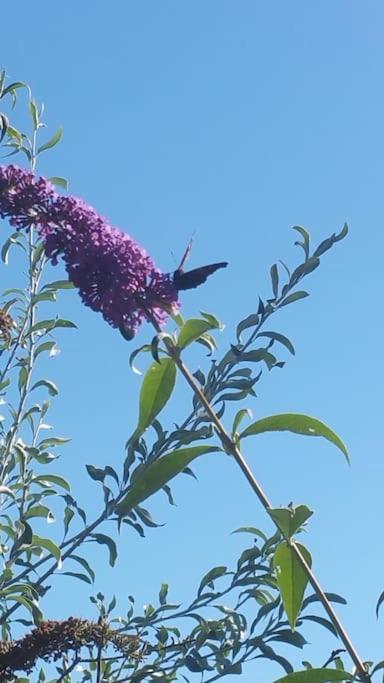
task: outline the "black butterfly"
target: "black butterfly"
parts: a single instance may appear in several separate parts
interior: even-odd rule
[[[182,290],[186,290],[197,287],[206,281],[209,276],[219,269],[227,266],[228,262],[221,262],[207,265],[185,272],[183,267],[190,253],[192,246],[192,239],[189,243],[178,268],[173,274],[173,284],[178,291]]]

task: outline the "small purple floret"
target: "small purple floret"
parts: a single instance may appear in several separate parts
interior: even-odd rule
[[[26,227],[35,224],[43,240],[46,255],[54,265],[62,258],[65,263],[69,278],[78,289],[83,302],[95,311],[99,311],[110,325],[121,328],[127,337],[134,336],[144,319],[152,319],[161,326],[168,317],[163,308],[176,311],[178,307],[177,291],[170,276],[159,271],[145,251],[127,234],[113,227],[91,207],[78,198],[59,196],[48,181],[43,178],[36,179],[34,174],[14,166],[0,166],[0,216],[9,218],[11,224],[17,227]]]

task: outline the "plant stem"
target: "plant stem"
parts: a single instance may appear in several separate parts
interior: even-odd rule
[[[267,512],[272,508],[271,503],[249,467],[235,441],[229,436],[217,415],[187,367],[181,359],[179,350],[166,338],[164,342],[168,352],[186,381],[203,406],[207,414],[215,428],[225,451],[232,455],[262,505]],[[304,570],[309,582],[328,615],[333,625],[351,658],[361,679],[366,682],[371,680],[360,657],[320,584],[294,541],[286,538]],[[280,532],[281,530],[275,523]]]

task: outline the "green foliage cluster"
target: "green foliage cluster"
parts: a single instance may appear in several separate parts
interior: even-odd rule
[[[174,315],[172,334],[155,328],[152,341],[131,352],[130,360],[133,371],[139,354],[150,360],[140,389],[138,422],[126,444],[126,453],[121,473],[109,464],[103,468],[87,465],[88,476],[103,492],[99,513],[90,521],[83,504],[72,496],[70,484],[56,469],[58,457],[68,439],[59,435],[46,437],[47,415],[60,390],[50,378],[40,376],[41,358],[58,354],[55,330],[76,327],[57,313],[41,315],[51,303],[56,312],[58,293],[73,286],[67,280],[46,282],[49,271],[41,243],[33,230],[13,232],[5,241],[1,254],[4,265],[16,248],[22,252],[28,281],[2,293],[0,317],[0,400],[4,414],[0,426],[0,551],[2,562],[0,577],[0,671],[5,681],[31,681],[21,675],[35,670],[37,682],[97,681],[107,683],[146,680],[168,683],[181,677],[187,681],[195,677],[209,683],[229,674],[240,674],[249,660],[272,660],[284,669],[280,683],[318,683],[341,680],[370,680],[335,615],[331,603],[344,601],[337,595],[323,593],[311,571],[312,560],[308,550],[295,540],[312,513],[305,505],[273,509],[244,460],[241,450],[243,440],[273,430],[326,439],[349,458],[344,444],[337,434],[318,419],[305,415],[285,413],[252,421],[247,405],[229,413],[232,405],[250,400],[262,375],[285,366],[279,355],[281,348],[294,355],[293,343],[282,333],[267,328],[274,313],[309,296],[301,287],[303,280],[318,267],[324,254],[347,235],[347,227],[326,239],[312,251],[309,234],[303,227],[295,226],[302,260],[292,271],[282,262],[271,266],[271,296],[238,324],[233,344],[220,355],[215,336],[220,327],[219,321],[209,313],[187,320]],[[232,569],[222,565],[211,569],[201,580],[193,600],[186,607],[169,601],[167,584],[161,585],[157,605],[147,604],[143,613],[136,611],[134,596],[127,596],[128,606],[122,614],[115,597],[108,601],[101,593],[90,597],[100,626],[107,628],[103,636],[81,641],[67,639],[60,644],[60,627],[50,628],[44,616],[44,597],[56,573],[91,586],[96,577],[86,552],[89,542],[105,547],[111,567],[118,557],[117,531],[127,529],[144,536],[146,527],[158,526],[144,503],[161,489],[173,504],[171,480],[179,474],[193,475],[193,461],[220,451],[233,457],[277,528],[271,539],[255,527],[239,529],[252,538]],[[43,128],[43,108],[37,105],[24,82],[6,84],[4,71],[0,78],[0,99],[5,108],[16,104],[19,91],[27,92],[31,134],[22,133],[10,124],[10,114],[0,113],[0,138],[7,155],[23,154],[33,170],[40,154],[56,146],[62,135],[61,128],[41,144],[37,141]],[[353,673],[346,672],[338,654],[333,653],[322,668],[305,661],[305,671],[296,672],[286,653],[288,647],[301,648],[307,643],[302,632],[307,622],[314,622],[339,637],[352,659]],[[192,391],[191,405],[181,424],[170,426],[161,422],[159,415],[173,394],[177,374],[182,374]],[[5,655],[15,651],[15,632],[27,634],[34,625],[35,641],[41,630],[57,639],[36,650],[28,667],[19,659],[11,667]],[[190,371],[184,361],[184,350],[197,342],[212,354],[204,367]],[[41,536],[42,521],[49,523],[57,519],[48,536]],[[129,637],[137,646],[125,650],[118,638]],[[315,602],[322,603],[327,616],[311,613]],[[17,647],[24,649],[32,634],[20,636]],[[65,190],[67,182],[58,175],[50,179]],[[227,433],[222,420],[230,414],[232,424]],[[115,522],[115,534],[105,530],[105,522]],[[53,659],[55,672],[45,664]],[[92,633],[101,633],[90,621]],[[314,591],[306,596],[308,582]]]

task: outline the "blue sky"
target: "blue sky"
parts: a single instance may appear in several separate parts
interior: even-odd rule
[[[281,313],[273,325],[294,340],[297,355],[282,369],[265,377],[251,406],[256,416],[283,411],[307,412],[326,421],[342,435],[350,449],[352,468],[326,443],[280,435],[264,437],[246,446],[246,456],[275,505],[304,502],[316,511],[306,541],[313,554],[316,572],[326,588],[345,595],[350,606],[341,613],[364,659],[381,659],[382,620],[376,623],[373,606],[384,587],[382,542],[383,423],[382,298],[384,113],[384,7],[380,1],[273,2],[213,0],[141,2],[31,3],[25,0],[2,9],[1,61],[12,79],[30,82],[37,100],[45,102],[49,127],[64,126],[64,140],[54,153],[41,157],[40,173],[69,177],[71,192],[82,197],[144,245],[162,270],[171,272],[194,233],[191,267],[218,260],[229,260],[228,270],[216,274],[202,288],[183,295],[183,313],[192,316],[202,309],[214,312],[226,326],[222,338],[224,348],[237,321],[254,310],[258,296],[269,294],[268,269],[279,257],[293,264],[297,257],[291,225],[306,225],[316,243],[349,222],[350,235],[325,257],[322,265],[307,282],[311,297]],[[146,541],[127,535],[121,545],[121,559],[113,574],[102,563],[97,588],[137,594],[143,603],[156,596],[160,582],[168,579],[174,599],[187,599],[200,576],[213,565],[234,562],[243,540],[229,535],[231,530],[245,524],[269,528],[263,512],[228,458],[213,456],[196,464],[199,483],[183,477],[174,486],[178,508],[169,508],[160,497],[150,507],[166,526],[148,533]],[[73,437],[61,460],[61,470],[72,477],[75,493],[93,506],[95,489],[84,476],[84,463],[120,465],[125,440],[136,420],[139,379],[129,371],[127,343],[98,316],[82,307],[75,292],[62,297],[62,310],[76,321],[80,330],[61,335],[62,355],[52,362],[50,374],[62,391],[52,416],[57,431]],[[57,595],[50,605],[52,617],[72,611],[88,614],[87,592],[71,587],[64,604]],[[0,279],[8,285],[16,271],[12,264]],[[196,352],[190,361],[204,366],[208,359]],[[137,343],[150,339],[151,330],[143,328]],[[314,644],[312,652],[323,660],[324,651]]]

